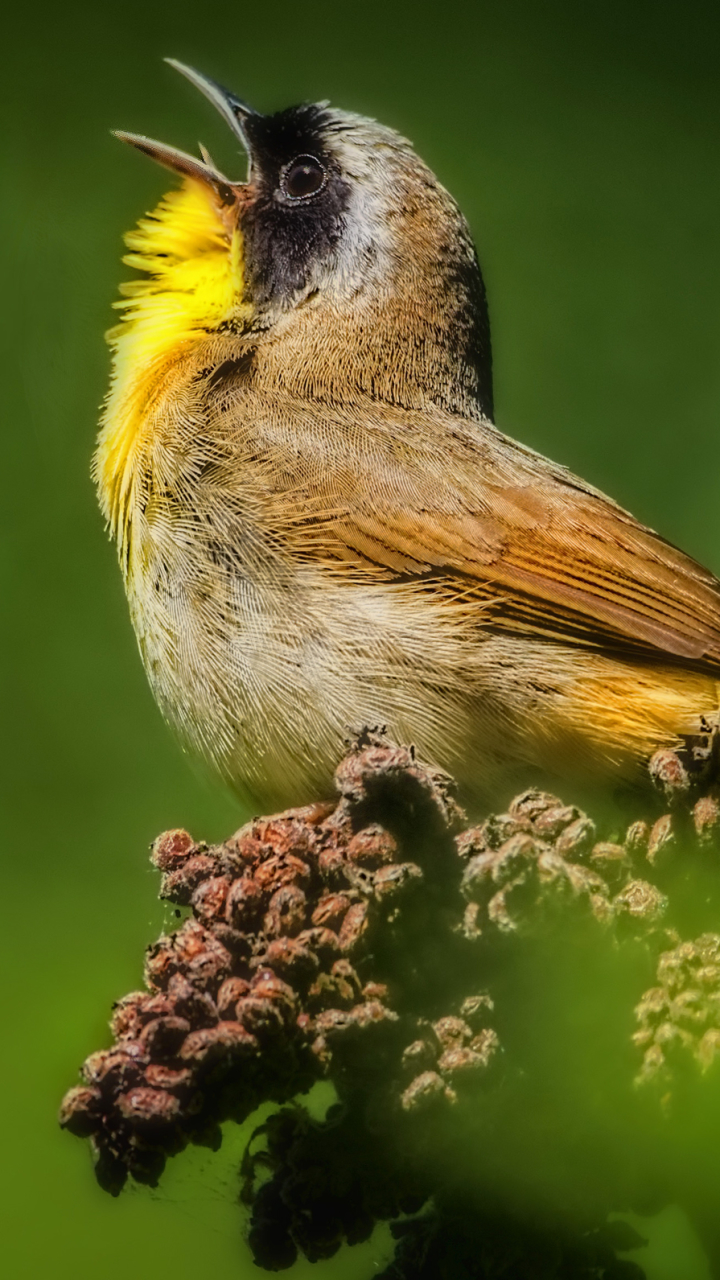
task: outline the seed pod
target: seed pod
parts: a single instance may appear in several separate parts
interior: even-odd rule
[[[558,837],[555,845],[556,851],[561,857],[570,859],[581,858],[591,849],[595,841],[596,835],[595,823],[585,815],[581,815],[564,828]]]
[[[497,1034],[493,1028],[485,1028],[473,1037],[468,1046],[474,1053],[480,1057],[485,1065],[488,1065],[501,1045]]]
[[[690,1049],[694,1047],[695,1039],[690,1031],[680,1026],[675,1022],[668,1020],[657,1026],[655,1033],[655,1043],[661,1046],[665,1051],[682,1048]]]
[[[629,882],[621,892],[614,898],[612,903],[616,916],[620,918],[625,917],[631,920],[646,923],[653,923],[660,919],[667,908],[668,900],[655,886],[646,881],[636,879]]]
[[[366,737],[345,774],[348,799],[252,822],[224,845],[208,850],[184,836],[176,845],[167,840],[160,858],[169,888],[192,903],[196,915],[148,954],[148,975],[154,993],[136,993],[116,1007],[112,1025],[121,1042],[86,1068],[87,1083],[63,1108],[69,1124],[93,1136],[99,1152],[98,1178],[115,1191],[129,1169],[138,1180],[157,1180],[164,1156],[185,1141],[219,1144],[219,1122],[245,1119],[254,1104],[299,1095],[324,1073],[335,1084],[349,1118],[303,1126],[299,1117],[264,1134],[278,1203],[289,1216],[287,1230],[318,1255],[372,1226],[370,1204],[392,1219],[401,1203],[416,1213],[434,1188],[410,1173],[425,1130],[391,1112],[451,1103],[461,1089],[486,1080],[499,1051],[489,995],[466,995],[480,959],[498,993],[538,951],[535,933],[526,946],[521,930],[539,920],[555,948],[563,942],[554,911],[578,903],[603,917],[670,947],[670,931],[654,928],[664,899],[646,883],[634,881],[616,893],[628,869],[628,848],[599,843],[591,820],[553,797],[533,790],[456,841],[464,862],[452,858],[452,807],[444,781],[419,765],[412,752]],[[647,992],[639,1007],[635,1053],[658,1059],[667,1082],[679,1052],[709,1064],[720,1051],[720,1020],[715,1009],[720,982],[720,938],[716,955],[710,943],[679,945],[665,965],[656,1009]],[[441,902],[421,899],[422,912],[395,910],[400,894],[445,867]],[[366,1169],[356,1168],[354,1139],[361,1132],[378,1146]],[[454,893],[464,870],[468,905],[460,928]],[[441,987],[434,981],[433,964],[445,945],[448,962]],[[389,814],[403,852],[383,826],[369,821]],[[466,940],[479,936],[483,924],[483,954],[472,956]],[[384,1164],[383,1147],[399,1122],[401,1127]],[[517,935],[505,944],[494,924]],[[507,1008],[509,1046],[512,1040],[512,1008]],[[425,1269],[432,1272],[436,1253],[428,1253]],[[417,855],[417,864],[396,861]]]
[[[481,901],[489,896],[493,891],[493,886],[504,885],[521,875],[534,870],[540,854],[547,851],[547,847],[541,844],[530,836],[521,834],[511,837],[496,851],[478,855],[470,860],[463,877],[462,888],[466,896]]]
[[[183,969],[188,979],[204,990],[216,990],[222,980],[229,975],[232,963],[231,955],[215,936],[198,922],[191,919],[184,922],[181,928],[173,937],[176,965],[176,969]]]
[[[676,804],[686,798],[690,789],[690,780],[687,772],[678,754],[670,749],[662,749],[655,752],[649,763],[648,768],[652,782],[670,804]]]
[[[339,1032],[340,1039],[353,1045],[351,1052],[356,1055],[357,1047],[361,1046],[364,1053],[370,1055],[369,1059],[376,1069],[378,1061],[382,1061],[388,1046],[392,1044],[397,1045],[396,1028],[398,1021],[398,1014],[377,1002],[371,1001],[354,1006],[349,1012],[347,1025],[327,1034],[330,1043],[333,1048]],[[378,1056],[378,1039],[379,1035],[384,1043],[383,1056]],[[357,1069],[357,1059],[352,1059],[353,1069]]]
[[[128,1165],[128,1155],[124,1152],[124,1160],[117,1151],[107,1146],[100,1145],[98,1138],[93,1138],[91,1144],[95,1158],[94,1165],[95,1176],[99,1186],[113,1196],[119,1195],[127,1180],[129,1172]]]
[[[455,842],[458,855],[464,860],[489,852],[489,849],[482,826],[476,826],[461,832],[457,837]]]
[[[700,989],[687,988],[678,994],[671,1004],[672,1012],[675,1022],[679,1024],[688,1024],[694,1028],[708,1021],[710,1014],[705,995]]]
[[[505,843],[514,837],[532,834],[533,828],[528,818],[507,813],[506,814],[492,815],[479,827],[471,828],[458,836],[456,843],[460,857],[467,858],[499,849]]]
[[[673,826],[673,820],[671,815],[667,814],[656,821],[651,830],[648,843],[647,858],[652,866],[663,865],[670,860],[677,849],[677,842]]]
[[[366,933],[369,926],[367,902],[353,904],[347,911],[338,935],[341,951],[351,953],[355,950]]]
[[[206,847],[196,844],[187,831],[180,829],[166,831],[158,836],[151,847],[151,861],[161,871],[171,871],[182,865],[189,857]]]
[[[133,1130],[143,1135],[159,1136],[163,1130],[173,1126],[179,1114],[180,1104],[177,1098],[168,1092],[155,1088],[139,1087],[118,1096],[116,1103],[119,1112]]]
[[[166,988],[173,973],[183,971],[186,977],[202,989],[214,989],[230,971],[232,958],[228,951],[211,932],[194,919],[188,919],[174,935],[162,937],[147,953],[145,972],[148,985],[155,988]]]
[[[321,827],[336,810],[337,806],[335,800],[327,800],[325,801],[315,801],[296,810],[296,815],[312,828]]]
[[[336,790],[354,806],[360,805],[366,797],[366,784],[368,777],[380,770],[386,769],[391,762],[386,748],[373,746],[348,754],[336,769],[334,778]],[[408,752],[403,763],[410,764],[412,760]]]
[[[344,916],[351,904],[351,899],[344,893],[330,893],[322,896],[311,917],[314,926],[335,929],[339,927]]]
[[[299,983],[309,983],[318,971],[319,963],[316,955],[296,939],[282,937],[271,941],[265,953],[264,962],[292,984]]]
[[[143,1010],[143,1022],[145,1025],[152,1020],[159,1017],[175,1016],[176,1012],[174,1002],[169,993],[161,992],[149,996]]]
[[[416,888],[422,883],[424,876],[422,869],[414,863],[398,863],[382,867],[374,874],[374,891],[377,898],[382,901],[394,898],[411,888]]]
[[[349,862],[357,866],[372,871],[395,861],[397,854],[397,843],[393,836],[378,824],[370,824],[352,837],[347,846],[346,855]]]
[[[321,963],[328,964],[340,951],[340,945],[338,935],[330,929],[321,927],[313,927],[301,931],[297,936],[296,941],[316,954]]]
[[[294,1022],[296,1016],[298,1004],[296,994],[290,985],[279,978],[269,969],[261,969],[256,974],[252,981],[251,993],[253,997],[270,1001],[279,1011],[284,1020],[290,1025]]]
[[[254,1055],[258,1047],[258,1041],[238,1021],[222,1021],[214,1027],[196,1031],[187,1036],[180,1054],[183,1061],[195,1066],[205,1066],[225,1059],[232,1060],[236,1058],[244,1059]]]
[[[282,855],[302,856],[310,848],[316,834],[308,824],[304,816],[308,806],[288,810],[281,814],[255,820],[253,827],[257,837],[270,847],[273,852]]]
[[[495,887],[494,875],[495,865],[495,856],[493,852],[488,851],[472,857],[467,866],[462,879],[462,888],[465,896],[476,901],[486,901],[493,892]]]
[[[508,808],[508,812],[512,817],[527,819],[531,822],[535,822],[538,817],[547,810],[563,807],[561,802],[557,797],[532,787],[513,799]]]
[[[505,891],[501,890],[490,899],[487,908],[488,921],[502,933],[508,934],[517,930],[518,923],[509,909],[507,904]]]
[[[486,1069],[488,1063],[470,1048],[457,1045],[446,1050],[439,1059],[437,1063],[437,1069],[445,1077],[449,1079],[455,1084],[470,1077],[475,1077]]]
[[[359,977],[355,969],[347,958],[343,958],[336,961],[332,966],[331,972],[333,976],[340,977],[349,982],[355,992],[359,995],[361,989],[361,985]]]
[[[268,937],[295,936],[300,932],[305,924],[307,913],[307,900],[304,892],[296,884],[286,883],[272,895],[267,912],[264,918],[264,932]]]
[[[174,1068],[162,1063],[151,1062],[147,1067],[145,1073],[146,1084],[153,1089],[167,1090],[172,1092],[183,1093],[189,1088],[192,1082],[192,1071],[187,1068]]]
[[[98,1128],[101,1122],[103,1103],[102,1095],[98,1087],[76,1086],[67,1091],[63,1099],[59,1115],[59,1124],[77,1137],[89,1138]]]
[[[354,1026],[365,1029],[382,1026],[386,1028],[398,1021],[398,1014],[377,1001],[371,1000],[356,1005],[351,1009],[349,1017]]]
[[[607,842],[598,842],[593,847],[589,860],[591,865],[603,878],[610,885],[617,886],[624,880],[631,870],[631,863],[624,846]]]
[[[168,995],[172,1001],[177,1015],[188,1020],[194,1028],[213,1025],[218,1019],[218,1012],[216,1004],[207,992],[199,990],[178,973],[171,977],[168,988]]]
[[[633,1043],[636,1047],[644,1049],[650,1044],[654,1042],[654,1029],[651,1027],[646,1027],[641,1030],[634,1033],[631,1038]]]
[[[488,1014],[494,1011],[494,1002],[488,993],[482,993],[465,998],[460,1009],[461,1017],[469,1023],[472,1028],[483,1024]]]
[[[346,860],[342,851],[334,846],[323,850],[318,859],[318,870],[325,883],[332,887],[341,888],[346,884]]]
[[[312,1022],[316,1033],[327,1039],[331,1036],[344,1032],[354,1024],[350,1010],[342,1010],[335,1008],[330,1008],[319,1013]]]
[[[225,904],[225,912],[227,923],[239,930],[253,930],[259,922],[269,896],[252,877],[242,876],[231,884]]]
[[[148,947],[145,958],[144,975],[147,986],[152,990],[161,990],[167,986],[172,975],[177,969],[175,950],[172,937],[162,936],[157,942]]]
[[[330,1008],[348,1010],[355,1004],[357,997],[353,985],[343,977],[325,973],[321,973],[310,987],[307,996],[307,1002],[309,1007],[314,1010],[324,1010]]]
[[[369,982],[362,987],[361,994],[365,1001],[377,1000],[384,1003],[389,999],[389,988],[385,983]]]
[[[273,893],[284,886],[295,885],[305,886],[310,880],[310,869],[307,863],[292,854],[278,854],[269,858],[257,868],[254,878],[257,885],[268,892]]]
[[[569,826],[581,817],[580,812],[575,806],[566,806],[559,804],[556,806],[547,808],[535,818],[533,825],[535,833],[542,839],[549,840],[554,840]]]
[[[233,877],[242,876],[252,877],[254,871],[262,860],[271,855],[272,849],[265,844],[253,834],[254,822],[237,832],[224,843],[222,853],[223,869]]]
[[[408,1112],[419,1112],[446,1100],[446,1086],[441,1076],[435,1071],[425,1071],[416,1077],[401,1095],[401,1107]]]
[[[707,795],[698,800],[693,809],[693,822],[699,841],[701,845],[709,845],[716,841],[720,835],[720,803],[716,796]]]
[[[192,896],[191,903],[193,910],[198,918],[205,924],[209,924],[223,916],[227,896],[230,885],[229,879],[224,876],[213,876],[203,881],[195,890]]]
[[[236,1007],[236,1019],[246,1030],[256,1036],[261,1045],[266,1043],[268,1039],[276,1037],[284,1031],[285,1025],[280,1009],[273,1001],[249,995],[239,1000]]]
[[[148,1018],[143,1012],[152,998],[148,992],[132,992],[114,1004],[110,1027],[115,1038],[120,1039],[124,1038],[137,1039]]]
[[[149,1058],[156,1061],[167,1061],[173,1059],[178,1052],[186,1036],[190,1031],[190,1024],[187,1019],[175,1016],[156,1018],[148,1024],[144,1029],[141,1036],[141,1041]]]
[[[113,1094],[118,1090],[130,1088],[141,1082],[149,1059],[145,1045],[139,1041],[125,1041],[111,1049],[98,1051],[87,1058],[82,1066],[82,1075],[87,1084],[99,1087],[104,1094]]]
[[[220,1017],[232,1019],[237,1001],[247,994],[250,989],[250,983],[245,979],[238,977],[230,977],[223,982],[218,992],[217,999],[217,1007]]]
[[[445,1016],[431,1025],[439,1043],[444,1050],[453,1047],[469,1042],[472,1038],[473,1033],[470,1027],[463,1019],[452,1016]]]
[[[624,844],[628,854],[632,859],[646,855],[650,832],[650,827],[648,823],[642,820],[639,820],[630,825],[626,833]]]
[[[245,933],[223,922],[214,922],[211,927],[212,935],[225,949],[229,953],[231,960],[231,967],[237,971],[238,967],[243,965],[249,959],[253,952],[253,938],[252,934]]]
[[[178,868],[163,876],[159,896],[163,899],[181,906],[188,905],[196,889],[217,872],[218,866],[216,859],[206,854],[198,854],[189,858]]]

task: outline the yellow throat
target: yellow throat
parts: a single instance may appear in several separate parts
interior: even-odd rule
[[[164,196],[155,210],[124,237],[130,251],[122,261],[147,274],[145,278],[119,286],[123,297],[113,305],[122,312],[122,322],[106,335],[113,352],[110,390],[103,411],[93,470],[103,511],[120,550],[125,545],[129,504],[137,463],[148,433],[143,431],[165,371],[188,347],[231,317],[240,319],[250,308],[243,304],[242,236],[210,187],[200,181],[186,177],[181,188]]]

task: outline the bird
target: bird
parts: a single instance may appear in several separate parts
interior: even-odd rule
[[[346,740],[375,725],[456,777],[465,802],[478,806],[537,779],[633,789],[642,786],[650,756],[663,747],[688,753],[714,742],[720,702],[720,584],[714,575],[573,473],[502,433],[493,422],[492,360],[486,291],[469,227],[455,201],[404,138],[385,125],[321,101],[261,114],[211,78],[168,59],[219,111],[248,160],[244,180],[228,179],[202,146],[199,158],[136,133],[116,135],[170,170],[181,181],[125,238],[136,279],[121,287],[120,322],[110,333],[112,373],[93,464],[100,505],[116,547],[140,653],[157,703],[185,746],[208,762],[247,804],[287,807],[328,792]]]

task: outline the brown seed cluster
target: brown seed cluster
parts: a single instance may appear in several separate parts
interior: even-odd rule
[[[507,934],[535,932],[552,926],[559,912],[571,907],[605,925],[623,922],[646,927],[661,921],[667,907],[667,898],[653,883],[638,877],[636,867],[647,855],[649,831],[645,824],[633,823],[622,844],[598,840],[594,822],[577,807],[565,805],[553,795],[534,789],[515,797],[506,813],[490,817],[481,826],[464,831],[457,840],[458,852],[467,863],[461,887],[469,903],[464,917],[467,933],[478,935],[489,928]]]
[[[368,1141],[367,1123],[362,1108],[336,1105],[322,1121],[312,1120],[302,1108],[285,1108],[274,1114],[256,1136],[262,1139],[262,1148],[246,1155],[244,1166],[243,1199],[253,1207],[249,1240],[256,1263],[272,1271],[292,1266],[300,1251],[310,1262],[332,1257],[344,1242],[357,1244],[369,1238],[376,1222],[419,1211],[433,1190],[429,1178],[421,1176],[406,1157],[402,1142],[390,1144]],[[256,1172],[262,1172],[262,1180],[256,1181]]]
[[[720,933],[707,933],[690,942],[682,942],[660,955],[657,970],[658,985],[646,991],[635,1012],[640,1026],[632,1040],[643,1053],[642,1065],[637,1083],[667,1084],[671,1081],[674,1067],[685,1067],[693,1061],[705,1072],[714,1064],[720,1053]]]
[[[550,1228],[537,1221],[517,1219],[486,1194],[481,1203],[443,1194],[406,1141],[408,1135],[396,1131],[394,1143],[368,1142],[360,1110],[336,1106],[323,1121],[313,1120],[299,1107],[277,1111],[256,1135],[264,1141],[261,1150],[246,1156],[244,1167],[244,1197],[253,1209],[250,1240],[256,1263],[270,1271],[290,1268],[300,1252],[312,1262],[332,1257],[343,1242],[358,1243],[368,1239],[377,1220],[390,1220],[397,1245],[393,1261],[377,1280],[473,1280],[527,1280],[643,1280],[644,1273],[637,1264],[619,1260],[616,1252],[633,1250],[644,1242],[634,1229],[622,1221],[606,1221],[577,1233],[567,1222],[557,1222]],[[255,1187],[256,1161],[264,1179]]]
[[[156,840],[151,858],[162,874],[161,897],[191,912],[175,933],[160,938],[146,953],[146,989],[120,999],[112,1017],[113,1045],[90,1056],[82,1068],[84,1084],[68,1091],[60,1121],[72,1133],[93,1139],[98,1181],[116,1194],[129,1176],[155,1185],[167,1159],[190,1142],[219,1146],[223,1120],[243,1121],[262,1100],[284,1101],[308,1089],[313,1081],[329,1074],[343,1096],[361,1087],[412,1112],[439,1098],[449,1102],[486,1072],[497,1046],[497,1035],[485,1024],[490,1005],[473,999],[439,1006],[444,1018],[413,1010],[412,988],[424,988],[422,965],[410,982],[403,974],[406,934],[426,930],[432,911],[412,912],[420,889],[442,874],[453,851],[451,834],[461,815],[444,776],[417,763],[412,752],[374,737],[362,740],[338,769],[339,803],[316,805],[253,821],[220,846],[207,848],[182,831],[169,831]],[[445,942],[431,922],[429,934],[441,949]],[[404,855],[410,839],[417,862]]]
[[[242,1175],[251,1215],[250,1242],[257,1264],[273,1271],[291,1266],[299,1253],[314,1261],[368,1237],[376,1221],[416,1215],[394,1225],[398,1254],[387,1276],[403,1280],[463,1276],[642,1277],[640,1267],[617,1259],[619,1225],[607,1222],[610,1201],[599,1202],[580,1233],[506,1220],[503,1204],[465,1203],[466,1187],[438,1179],[427,1152],[444,1150],[446,1171],[453,1169],[453,1145],[528,1078],[528,1063],[514,1058],[526,1043],[522,996],[527,970],[568,921],[581,924],[597,954],[618,956],[629,945],[647,979],[659,950],[658,984],[639,1004],[636,1046],[644,1055],[640,1080],[660,1079],[677,1049],[707,1067],[720,1045],[720,936],[711,933],[681,945],[673,917],[693,850],[704,866],[717,860],[720,806],[713,791],[699,798],[679,757],[659,752],[650,771],[668,812],[633,822],[623,836],[604,840],[587,814],[542,791],[527,790],[480,826],[465,829],[450,779],[376,733],[364,733],[337,769],[339,799],[252,821],[223,844],[207,847],[180,830],[164,833],[153,845],[152,860],[162,874],[161,897],[189,913],[175,933],[161,937],[146,953],[145,988],[118,1001],[112,1019],[113,1044],[85,1061],[82,1085],[68,1091],[60,1120],[70,1132],[92,1140],[100,1185],[117,1194],[128,1177],[155,1185],[167,1159],[191,1143],[219,1147],[224,1120],[243,1121],[263,1100],[284,1104],[262,1129],[263,1151],[247,1155]],[[293,1101],[321,1077],[332,1081],[339,1101],[321,1122]]]

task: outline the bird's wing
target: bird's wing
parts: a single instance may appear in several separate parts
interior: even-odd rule
[[[502,624],[583,643],[654,653],[706,669],[720,669],[720,584],[715,576],[570,473],[502,435],[489,425],[438,421],[438,414],[396,414],[384,407],[374,422],[316,420],[298,432],[298,417],[291,415],[292,428],[272,427],[265,437],[271,456],[267,474],[278,477],[278,455],[285,458],[285,474],[294,478],[284,491],[283,510],[294,509],[295,519],[284,531],[300,554],[364,578],[445,577],[502,613]],[[295,454],[295,465],[288,465],[287,449]]]

